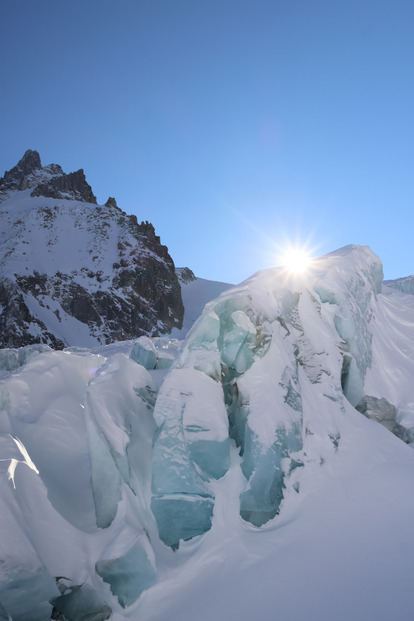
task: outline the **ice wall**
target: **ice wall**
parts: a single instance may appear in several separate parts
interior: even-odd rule
[[[161,388],[154,413],[158,428],[153,457],[152,509],[156,518],[161,540],[175,548],[180,541],[209,530],[214,507],[212,479],[224,476],[229,465],[229,440],[234,440],[242,456],[241,468],[246,480],[245,490],[240,494],[240,516],[255,526],[261,526],[278,513],[288,485],[299,491],[300,471],[310,452],[318,453],[312,458],[324,460],[323,453],[337,450],[340,433],[334,417],[344,411],[344,397],[355,406],[364,395],[364,378],[371,361],[371,323],[382,280],[382,262],[367,248],[349,246],[314,262],[307,273],[294,277],[281,268],[261,272],[207,305],[202,316],[189,334],[183,352]],[[309,401],[318,406],[327,416],[309,418]]]
[[[116,354],[109,359],[86,352],[56,352],[48,351],[33,357],[3,380],[0,389],[0,558],[5,562],[0,565],[0,611],[6,619],[42,621],[53,618],[77,621],[87,621],[94,610],[95,618],[107,619],[111,611],[131,606],[143,591],[155,582],[155,559],[150,541],[151,533],[156,537],[156,526],[150,510],[151,453],[155,425],[152,414],[157,388],[146,370],[124,355]]]

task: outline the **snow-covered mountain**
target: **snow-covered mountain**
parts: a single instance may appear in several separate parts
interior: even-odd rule
[[[109,198],[105,205],[98,205],[82,170],[66,175],[57,164],[42,167],[37,151],[27,151],[19,163],[0,180],[0,347],[13,347],[42,342],[58,349],[72,345],[92,346],[135,337],[143,334],[154,335],[166,333],[182,326],[183,308],[180,286],[173,261],[149,222],[138,223],[135,216],[129,216],[117,207],[115,199]]]
[[[315,261],[307,272],[297,277],[280,268],[263,271],[209,302],[183,342],[169,336],[139,339],[89,350],[73,348],[60,352],[39,345],[1,352],[2,379],[0,386],[0,559],[0,619],[18,621],[131,619],[138,621],[247,621],[255,617],[269,621],[368,621],[411,620],[414,496],[414,390],[414,296],[382,284],[382,262],[366,247],[349,246]]]

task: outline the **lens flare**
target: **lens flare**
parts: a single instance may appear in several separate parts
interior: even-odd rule
[[[289,247],[281,254],[280,261],[282,265],[289,273],[299,275],[305,273],[309,268],[311,264],[311,260],[310,255],[304,248],[296,247]]]

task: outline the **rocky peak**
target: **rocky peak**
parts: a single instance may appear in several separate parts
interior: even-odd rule
[[[118,205],[117,204],[116,199],[112,197],[108,197],[107,202],[106,200],[105,206],[109,207],[113,207],[119,209]]]
[[[31,197],[42,196],[50,198],[77,200],[96,204],[97,202],[91,187],[86,181],[83,169],[66,175],[58,164],[52,164],[42,167],[38,151],[27,150],[22,158],[15,167],[5,173],[4,177],[0,179],[0,202],[6,199],[11,192],[32,189]]]
[[[143,235],[150,239],[160,243],[160,237],[155,234],[155,230],[153,224],[147,221],[142,221],[139,225],[137,222],[136,216],[129,216],[130,220],[133,224],[133,229],[137,225],[136,229],[139,235]]]
[[[39,154],[37,151],[27,150],[17,165],[10,170],[5,172],[4,177],[0,179],[0,193],[3,194],[8,191],[23,189],[25,179],[31,176],[41,169],[41,162]]]
[[[52,198],[60,198],[76,200],[90,203],[97,204],[97,200],[93,193],[91,186],[87,183],[83,169],[79,169],[78,171],[53,177],[44,183],[41,183],[35,187],[31,194],[32,197],[41,196]]]
[[[60,165],[52,163],[42,168],[42,171],[51,175],[63,175],[64,173]]]
[[[25,176],[33,172],[37,169],[41,169],[41,163],[40,156],[38,152],[34,150],[27,150],[21,159],[18,163],[12,170],[5,174],[5,178],[8,175],[12,175],[16,178]]]
[[[196,280],[196,277],[191,269],[187,267],[182,267],[184,268],[176,268],[176,271],[178,279],[181,284],[186,284],[195,280]]]

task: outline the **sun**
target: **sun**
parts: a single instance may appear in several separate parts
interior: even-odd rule
[[[280,261],[282,265],[288,272],[292,274],[299,275],[305,273],[309,269],[311,262],[310,254],[304,249],[299,247],[289,247],[281,254]]]

